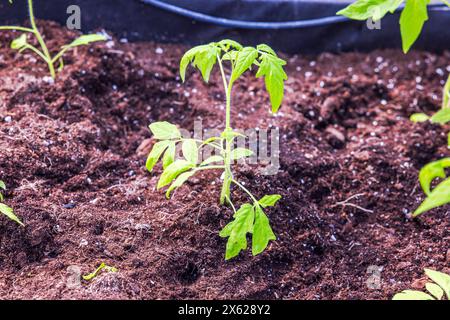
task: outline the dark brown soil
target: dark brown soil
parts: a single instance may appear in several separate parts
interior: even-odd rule
[[[412,222],[406,217],[424,199],[417,180],[418,171],[423,164],[447,155],[445,128],[428,124],[413,124],[407,119],[413,112],[432,112],[439,108],[442,84],[450,68],[450,52],[440,55],[424,52],[414,52],[406,56],[398,51],[379,51],[368,54],[351,53],[339,55],[325,54],[316,57],[288,56],[286,99],[279,115],[271,117],[263,83],[247,75],[234,90],[233,123],[239,129],[276,126],[281,128],[281,169],[276,176],[260,176],[252,166],[235,167],[239,177],[259,196],[276,192],[283,195],[282,201],[268,213],[278,239],[261,256],[253,257],[248,251],[229,263],[224,260],[225,241],[217,233],[230,219],[232,210],[218,205],[220,179],[214,172],[203,175],[178,191],[170,202],[154,188],[160,168],[152,175],[144,169],[146,155],[152,142],[147,126],[153,121],[166,120],[191,130],[194,120],[202,119],[205,127],[220,128],[224,120],[224,100],[219,74],[214,74],[209,85],[204,84],[197,73],[191,74],[186,84],[181,84],[176,72],[184,47],[156,44],[128,44],[118,41],[81,48],[67,56],[66,67],[54,85],[45,82],[46,66],[30,54],[19,55],[7,48],[15,33],[0,33],[0,176],[8,185],[7,201],[27,225],[24,229],[0,216],[0,297],[8,299],[306,299],[390,299],[395,292],[412,287],[421,288],[424,267],[449,272],[449,207],[437,209]],[[118,273],[103,273],[90,283],[84,282],[78,287],[67,286],[74,266],[80,267],[83,274],[93,271],[102,261],[119,269]],[[45,24],[45,33],[51,48],[63,44],[74,36],[51,24]],[[368,268],[373,265],[381,267],[381,289],[367,289]],[[337,204],[355,195],[349,202],[361,208]],[[243,195],[235,193],[235,199],[244,201]]]

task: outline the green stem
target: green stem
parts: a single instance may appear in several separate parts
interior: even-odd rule
[[[224,165],[225,166],[224,179],[221,192],[220,203],[224,204],[226,199],[230,199],[230,193],[231,182],[233,178],[231,167],[231,150],[233,139],[234,138],[226,136],[225,140],[225,144]],[[231,124],[231,99],[232,83],[227,83],[227,81],[223,66],[222,61],[218,55],[218,61],[226,94],[226,124],[224,133],[232,131]]]
[[[448,78],[448,79],[444,87],[443,92],[443,98],[442,109],[449,108],[450,108],[449,101],[450,103],[450,74]]]
[[[33,46],[28,44],[24,46],[20,51],[21,52],[27,49],[31,50],[32,51],[43,59],[45,60],[46,58],[44,54],[36,48]]]
[[[226,199],[231,206],[234,212],[235,215],[237,212],[235,207],[230,198],[227,197]]]
[[[226,199],[231,197],[230,196],[231,191],[230,193],[231,182],[233,178],[233,175],[231,169],[231,143],[230,139],[227,138],[225,142],[226,144],[225,154],[224,161],[225,172],[224,173],[224,178],[221,195],[220,202],[222,204],[224,204]]]
[[[34,31],[33,29],[17,26],[0,26],[0,30],[5,30],[20,31],[32,33],[34,33]]]
[[[226,94],[226,125],[225,130],[230,129],[231,129],[231,95],[232,83],[227,84],[227,81],[222,62],[222,61],[219,56],[218,58],[218,62],[220,69],[223,81],[224,87]]]
[[[259,203],[257,199],[252,195],[250,191],[237,181],[233,179],[232,182],[242,189],[242,190],[248,194],[254,203],[254,204],[259,206]]]
[[[59,59],[63,57],[63,55],[71,48],[65,48],[59,52],[52,60],[52,62],[53,64],[57,62]]]
[[[53,62],[49,51],[42,36],[37,27],[35,20],[34,10],[33,6],[33,2],[32,0],[28,0],[29,13],[31,26],[32,26],[33,32],[35,34],[36,38],[40,45],[43,53],[46,58],[45,61],[47,62],[50,74],[53,79],[57,78],[56,77],[56,74]]]

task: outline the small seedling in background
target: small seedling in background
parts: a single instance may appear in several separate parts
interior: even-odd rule
[[[423,190],[427,197],[413,214],[413,218],[434,208],[450,203],[450,178],[445,180],[442,182],[431,191],[431,182],[438,177],[443,179],[447,178],[445,171],[446,168],[450,167],[450,158],[445,158],[438,161],[433,162],[423,167],[419,174],[419,180]],[[413,114],[410,120],[416,123],[428,121],[442,125],[450,122],[450,108],[449,104],[450,88],[450,76],[449,78],[443,92],[443,102],[441,110],[432,116],[430,117],[422,113]],[[450,145],[450,133],[449,135],[449,147]]]
[[[71,43],[67,45],[62,46],[60,50],[56,55],[52,56],[36,24],[32,0],[28,0],[28,9],[31,28],[16,26],[0,26],[0,30],[14,30],[24,32],[20,36],[11,43],[11,48],[18,51],[20,53],[29,50],[33,52],[47,63],[50,74],[53,79],[56,79],[56,67],[58,64],[58,71],[62,70],[64,66],[63,56],[67,51],[79,46],[86,45],[93,42],[103,41],[107,40],[105,36],[97,34],[83,35],[78,38]],[[31,44],[27,42],[27,35],[33,35],[36,39],[40,46],[40,50]],[[8,1],[12,4],[12,0]]]
[[[400,24],[403,46],[403,50],[406,54],[419,37],[425,23],[428,19],[428,8],[429,0],[379,0],[375,1],[371,0],[359,0],[337,13],[355,20],[366,20],[370,18],[376,21],[380,20],[388,13],[394,13],[404,1],[406,3],[401,15]],[[430,191],[430,183],[436,178],[447,178],[444,169],[450,166],[450,157],[430,164],[421,169],[419,176],[420,183],[427,197],[417,210],[413,214],[414,218],[427,211],[445,204],[450,203],[450,178],[439,184],[434,190]],[[444,124],[450,122],[450,75],[443,89],[442,105],[440,110],[432,116],[421,113],[413,114],[410,118],[411,121],[416,123],[429,121],[433,123]],[[441,2],[450,7],[450,2],[446,0],[441,0]],[[447,140],[450,147],[450,133]]]
[[[422,188],[427,197],[412,215],[416,217],[430,210],[444,205],[450,203],[450,178],[447,178],[445,169],[450,167],[450,158],[445,158],[426,165],[420,171],[419,176],[419,180]],[[431,188],[431,182],[437,178],[447,179],[438,184],[432,191]]]
[[[181,186],[196,173],[205,170],[223,170],[223,183],[220,198],[221,205],[227,203],[234,209],[234,220],[230,223],[220,232],[220,236],[228,238],[225,259],[231,259],[247,248],[247,234],[252,234],[252,250],[253,256],[259,254],[265,250],[270,240],[276,240],[268,219],[263,210],[267,207],[274,206],[281,196],[277,195],[266,196],[259,200],[245,187],[234,178],[231,166],[234,161],[251,156],[253,151],[243,148],[233,149],[236,137],[243,136],[231,128],[231,99],[233,86],[236,82],[245,72],[253,67],[258,67],[256,78],[264,77],[267,90],[269,94],[273,113],[277,112],[281,105],[284,94],[284,82],[288,78],[283,69],[286,62],[278,57],[276,53],[268,46],[263,44],[256,47],[244,47],[231,39],[195,47],[186,52],[180,63],[180,75],[184,82],[186,70],[190,64],[201,71],[204,81],[208,83],[213,66],[218,64],[223,82],[226,99],[226,114],[225,129],[219,137],[213,137],[203,141],[191,139],[183,139],[180,132],[175,125],[165,122],[158,122],[150,125],[150,130],[158,141],[154,146],[148,158],[146,166],[150,173],[163,154],[163,172],[157,185],[158,189],[169,186],[165,195],[169,198],[172,191]],[[232,184],[236,186],[248,195],[251,200],[251,204],[244,204],[237,210],[231,199],[230,192]],[[202,148],[207,146],[215,149],[218,154],[211,157],[198,164],[198,155]],[[183,160],[175,160],[176,146],[179,142],[182,147]],[[224,67],[226,61],[232,70],[227,78]]]
[[[405,290],[397,294],[393,298],[393,300],[442,300],[445,294],[448,300],[450,300],[450,275],[428,269],[425,269],[425,274],[434,282],[428,282],[426,285],[426,289],[429,293],[413,290]]]
[[[81,276],[86,281],[90,281],[97,277],[101,271],[109,272],[113,272],[114,273],[118,271],[118,269],[114,267],[109,266],[104,263],[101,263],[99,267],[93,272],[89,274]]]
[[[17,223],[22,226],[24,226],[24,225],[16,215],[14,214],[13,209],[3,203],[4,199],[4,197],[2,193],[2,191],[6,190],[6,186],[4,182],[0,180],[0,213],[6,216],[7,217],[11,220]]]

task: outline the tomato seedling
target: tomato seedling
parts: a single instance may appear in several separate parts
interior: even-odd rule
[[[405,290],[401,292],[396,294],[393,298],[393,300],[442,300],[445,294],[448,300],[450,300],[450,275],[440,272],[428,269],[425,269],[425,273],[433,282],[426,283],[425,287],[428,293],[420,291],[414,290]]]
[[[50,75],[54,79],[56,79],[56,70],[55,66],[59,63],[58,67],[58,71],[62,70],[64,66],[64,62],[63,57],[66,52],[76,47],[86,45],[93,42],[103,41],[107,40],[105,36],[98,34],[82,35],[71,43],[67,45],[62,46],[60,50],[56,55],[52,56],[46,44],[42,35],[37,26],[34,13],[33,2],[32,0],[28,0],[28,7],[29,19],[31,27],[11,26],[0,26],[0,30],[14,30],[23,32],[18,38],[12,41],[11,48],[21,53],[29,49],[47,63]],[[39,44],[40,50],[28,42],[27,35],[33,35]],[[12,0],[8,1],[12,4]]]
[[[6,217],[22,226],[24,226],[24,225],[20,220],[14,213],[13,209],[3,203],[4,199],[4,197],[1,191],[4,190],[2,191],[6,190],[6,186],[4,182],[0,180],[0,213],[6,216]]]
[[[269,94],[272,108],[272,112],[276,113],[280,107],[284,96],[284,86],[287,76],[283,68],[286,62],[278,57],[276,53],[268,46],[263,44],[256,47],[244,47],[240,44],[231,40],[224,40],[192,48],[186,52],[180,63],[180,76],[184,83],[187,68],[190,64],[195,68],[199,69],[205,82],[208,82],[214,65],[218,64],[226,97],[225,128],[220,136],[210,138],[204,141],[192,139],[184,139],[176,126],[167,122],[158,122],[150,125],[150,130],[158,141],[154,146],[147,160],[146,166],[150,173],[155,165],[164,154],[162,161],[164,170],[157,185],[158,189],[169,186],[166,192],[168,199],[173,191],[181,186],[196,173],[205,170],[223,170],[223,182],[220,197],[220,204],[229,204],[234,210],[234,219],[220,233],[221,237],[228,238],[225,257],[227,260],[237,256],[241,250],[247,249],[247,234],[252,234],[252,250],[253,256],[259,254],[265,250],[269,242],[276,239],[263,208],[274,206],[281,197],[280,195],[268,195],[259,200],[241,183],[235,179],[232,170],[233,161],[252,156],[252,151],[245,148],[233,148],[236,138],[242,135],[232,129],[231,122],[232,87],[243,74],[254,66],[258,68],[256,77],[264,77],[266,88]],[[237,210],[231,199],[230,192],[232,185],[236,186],[249,196],[251,202],[243,205]],[[199,163],[198,154],[205,147],[211,147],[219,153]],[[183,159],[176,160],[176,144],[181,144]],[[231,70],[228,78],[224,65],[226,61]]]
[[[357,20],[366,20],[370,18],[376,21],[380,20],[388,13],[394,13],[405,1],[405,5],[400,18],[400,26],[403,46],[403,50],[406,54],[419,37],[425,23],[428,19],[428,8],[429,0],[358,0],[344,9],[336,13]],[[450,203],[450,178],[444,181],[431,191],[430,186],[431,182],[436,178],[446,178],[445,168],[450,167],[450,157],[427,165],[421,169],[419,176],[420,183],[427,197],[412,215],[415,217],[434,208]],[[440,110],[431,117],[423,113],[416,113],[411,116],[410,120],[416,123],[429,121],[433,123],[444,124],[450,122],[450,75],[443,89],[442,105]],[[446,5],[450,7],[450,2],[446,0],[440,0]],[[450,133],[447,140],[450,147]]]
[[[450,167],[450,158],[445,158],[426,165],[420,170],[419,177],[420,184],[427,197],[416,210],[413,214],[413,218],[430,210],[444,205],[450,203],[450,178],[447,178],[445,169]],[[431,182],[437,178],[445,179],[432,190],[431,189]]]
[[[412,215],[415,217],[430,210],[441,206],[450,203],[450,178],[446,179],[447,178],[445,170],[450,166],[450,158],[445,158],[426,165],[420,171],[419,176],[419,180],[422,188],[427,197]],[[436,113],[432,116],[429,116],[423,113],[416,113],[411,116],[411,121],[415,122],[415,123],[428,121],[442,125],[450,122],[450,108],[449,104],[450,86],[450,76],[443,90],[443,102],[441,110]],[[431,189],[431,182],[437,178],[445,179],[432,190]],[[448,143],[450,147],[450,134]]]
[[[90,281],[97,277],[102,270],[109,273],[114,273],[118,272],[118,269],[114,267],[106,265],[106,264],[102,262],[98,268],[91,273],[87,274],[82,276],[83,280],[88,281]]]

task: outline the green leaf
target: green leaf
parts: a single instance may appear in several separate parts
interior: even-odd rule
[[[181,138],[181,134],[177,127],[174,125],[164,121],[165,122],[160,122],[152,123],[149,127],[155,138],[159,140],[164,140],[179,139]]]
[[[24,226],[24,225],[20,220],[14,213],[12,208],[9,207],[4,204],[0,203],[0,213],[4,215],[10,219],[11,220],[19,224],[19,225]]]
[[[251,47],[245,47],[239,52],[237,57],[235,66],[231,75],[231,78],[230,83],[232,83],[236,81],[241,75],[251,67],[258,56],[258,52],[255,48]]]
[[[209,137],[211,138],[206,138],[208,139],[204,140],[203,144],[209,144],[215,141],[220,140],[222,139],[218,137]]]
[[[176,149],[176,144],[174,141],[170,141],[166,151],[163,158],[163,169],[165,169],[171,164],[175,161]]]
[[[450,108],[445,108],[438,111],[438,112],[431,117],[431,122],[441,124],[445,124],[449,122],[450,122]]]
[[[182,173],[189,170],[195,166],[191,163],[185,160],[176,160],[164,170],[157,185],[158,190],[168,185],[177,177]]]
[[[435,300],[433,297],[425,293],[420,291],[410,290],[405,290],[395,295],[392,300]]]
[[[0,180],[0,190],[6,190],[6,186],[4,182]],[[4,198],[2,193],[0,191],[0,202],[4,201]]]
[[[185,172],[178,176],[166,192],[166,197],[169,199],[172,191],[180,187],[190,178],[196,173],[195,171],[191,171],[189,172]]]
[[[210,76],[212,70],[217,60],[217,56],[220,54],[220,49],[211,44],[207,48],[207,49],[197,53],[193,62],[193,66],[199,69],[205,82],[208,83]]]
[[[406,54],[418,38],[422,30],[425,23],[428,19],[427,6],[430,0],[406,0],[406,4],[400,18],[400,26],[402,38],[403,46],[403,50]]]
[[[170,144],[172,142],[168,141],[160,141],[155,144],[152,149],[147,159],[146,165],[147,171],[151,172],[158,161],[162,154],[167,148]]]
[[[388,12],[392,13],[399,7],[403,0],[358,0],[336,14],[345,16],[351,19],[358,20],[367,20],[371,17],[374,21],[378,21],[384,17]]]
[[[83,35],[76,39],[71,43],[68,45],[63,46],[63,48],[72,48],[80,46],[87,45],[94,42],[104,41],[108,40],[106,36],[101,34],[91,34],[89,35]]]
[[[231,151],[231,156],[230,154],[231,160],[238,160],[244,158],[249,157],[253,155],[253,153],[251,150],[244,148],[236,148]]]
[[[273,49],[269,46],[265,44],[261,44],[257,46],[257,50],[260,51],[270,54],[274,56],[278,56],[277,55]]]
[[[445,291],[448,300],[450,297],[450,275],[432,270],[428,269],[424,269],[426,275],[436,283],[426,283],[426,289],[434,296],[432,296],[420,291],[406,290],[394,296],[392,300],[441,300]]]
[[[219,236],[223,238],[226,238],[230,236],[232,231],[233,230],[235,221],[234,220],[228,224],[220,231]]]
[[[221,59],[224,61],[236,61],[238,57],[239,52],[237,51],[229,51],[223,55]]]
[[[266,195],[261,199],[258,202],[263,208],[275,206],[275,204],[283,197],[280,195],[276,194],[274,195]]]
[[[221,138],[225,139],[226,140],[230,140],[236,137],[242,137],[246,138],[246,136],[236,131],[235,131],[228,129],[221,133]]]
[[[186,70],[188,66],[192,61],[197,53],[198,52],[204,47],[207,45],[201,45],[203,46],[199,46],[192,48],[185,53],[180,62],[180,75],[183,82],[185,81],[185,78]]]
[[[226,248],[226,254],[225,259],[227,260],[231,259],[235,257],[239,254],[241,250],[247,249],[247,234],[252,232],[255,215],[254,208],[251,204],[243,204],[233,217],[236,219],[229,224],[218,234],[222,237],[228,237]]]
[[[182,147],[182,151],[183,155],[187,161],[193,164],[197,164],[198,160],[198,148],[197,144],[194,140],[190,139],[183,141]]]
[[[441,287],[440,288],[437,284],[431,283],[427,283],[426,286],[427,291],[433,295],[437,300],[441,300],[444,294],[444,292]]]
[[[431,183],[434,179],[439,178],[446,178],[445,168],[450,167],[450,158],[445,158],[438,161],[433,162],[423,167],[420,171],[419,176],[419,180],[422,188],[424,192],[427,196],[431,194]]]
[[[100,263],[102,264],[93,272],[89,274],[85,275],[82,276],[83,279],[87,281],[90,281],[96,277],[97,277],[100,272],[100,271],[104,270],[108,272],[116,272],[118,271],[117,268],[108,266],[104,263]]]
[[[269,220],[262,210],[260,206],[256,206],[255,211],[255,222],[253,227],[252,248],[252,254],[255,256],[263,252],[267,247],[270,240],[276,240],[276,237],[272,230],[270,226]]]
[[[28,44],[27,41],[27,35],[25,34],[23,34],[16,39],[11,42],[11,48],[15,50],[19,50],[26,46]]]
[[[450,300],[450,275],[440,272],[429,269],[425,269],[425,274],[438,285],[443,289],[448,299]]]
[[[260,65],[256,77],[265,77],[265,82],[266,88],[269,94],[272,107],[272,112],[275,113],[279,110],[284,96],[284,81],[288,79],[283,67],[286,63],[285,61],[274,56],[269,54],[262,54],[260,59],[261,59]]]
[[[449,77],[444,87],[443,92],[443,101],[442,108],[450,108],[450,74]]]
[[[205,166],[215,162],[223,162],[224,160],[225,159],[221,156],[212,156],[202,162],[200,166]]]
[[[414,122],[415,123],[420,123],[428,121],[430,118],[429,116],[423,113],[415,113],[410,116],[410,121]]]
[[[422,203],[416,211],[414,212],[413,217],[416,217],[421,214],[434,208],[442,206],[446,204],[450,203],[450,178],[441,183],[435,188],[433,190],[429,195]]]
[[[240,50],[243,48],[241,44],[233,40],[228,39],[224,39],[217,43],[217,44],[220,48],[226,52],[233,48],[239,51]]]
[[[211,71],[217,60],[217,56],[219,55],[221,50],[216,43],[210,43],[210,44],[198,46],[191,49],[187,51],[181,60],[180,65],[180,75],[183,82],[185,81],[185,76],[187,67],[190,63],[201,71],[204,80],[208,83]]]

